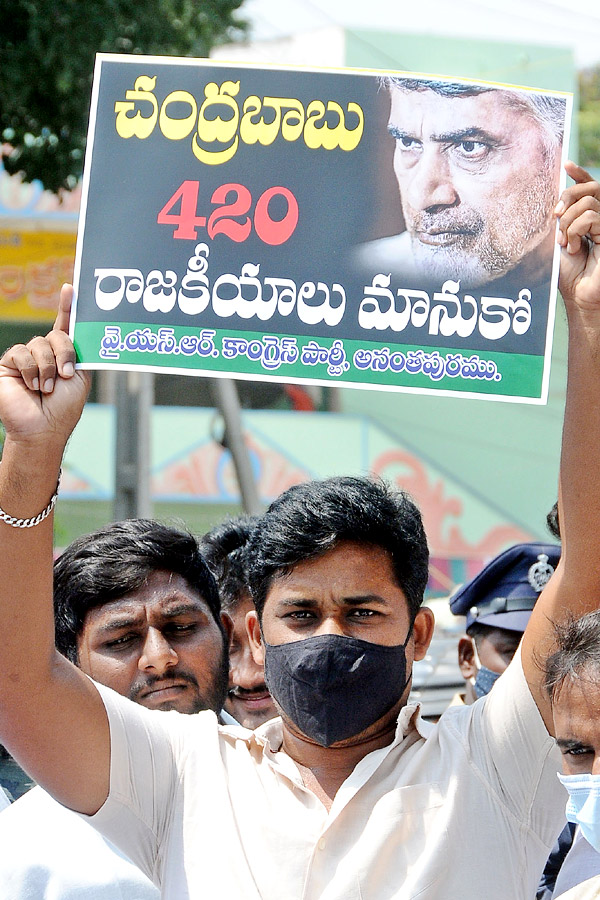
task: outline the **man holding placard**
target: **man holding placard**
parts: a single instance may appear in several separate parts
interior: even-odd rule
[[[52,511],[63,448],[81,413],[89,386],[86,373],[74,370],[74,349],[66,334],[71,291],[64,289],[54,331],[5,353],[0,367],[0,414],[7,433],[0,478],[0,629],[3,637],[3,664],[0,670],[0,739],[41,784],[62,803],[88,816],[158,884],[167,898],[300,898],[382,900],[386,898],[528,900],[561,825],[564,800],[558,788],[551,712],[538,661],[554,649],[553,623],[594,608],[600,588],[600,575],[593,565],[600,522],[600,408],[596,400],[600,371],[600,188],[583,169],[569,163],[568,171],[577,184],[565,191],[557,207],[562,251],[561,285],[570,325],[570,363],[561,469],[563,553],[557,570],[539,597],[516,658],[488,696],[472,706],[450,710],[435,726],[422,722],[415,707],[407,704],[413,661],[424,657],[433,631],[432,613],[420,606],[427,575],[427,548],[420,516],[410,500],[366,479],[348,478],[297,486],[275,501],[251,540],[249,581],[258,612],[248,621],[256,661],[265,660],[267,684],[283,716],[255,732],[221,729],[210,711],[192,717],[146,710],[92,682],[54,650],[52,603]]]

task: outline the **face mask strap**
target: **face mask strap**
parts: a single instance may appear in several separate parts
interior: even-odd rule
[[[416,614],[411,620],[408,632],[405,640],[402,646],[404,650],[405,650],[410,639],[413,633],[415,620],[416,620]]]
[[[474,637],[468,636],[472,643],[473,647],[475,664],[478,672],[481,670],[482,666],[479,656],[477,648],[476,641]],[[469,683],[474,687],[475,686],[476,676],[471,676],[469,679]]]
[[[478,698],[489,693],[493,684],[500,675],[482,664],[478,652],[475,638],[471,637],[474,651],[474,658],[477,669],[477,674],[469,679],[470,684],[472,685]]]
[[[403,650],[405,651],[408,643],[412,635],[413,635],[414,625],[416,618],[416,614],[411,620],[408,632],[405,640],[402,646]],[[412,680],[413,674],[411,665],[411,673],[407,676],[401,691],[401,697]]]

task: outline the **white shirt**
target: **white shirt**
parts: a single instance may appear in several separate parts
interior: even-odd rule
[[[140,870],[84,820],[58,803],[39,787],[35,787],[14,803],[0,817],[0,900],[104,900],[159,900],[159,891]]]
[[[0,786],[0,811],[10,807],[11,803],[10,799],[7,794],[5,790]]]
[[[111,782],[109,799],[91,820],[154,880],[169,900],[365,900],[531,900],[543,867],[564,821],[565,794],[556,777],[560,759],[528,689],[518,656],[487,697],[472,706],[450,708],[435,726],[420,719],[415,705],[402,709],[393,743],[364,757],[338,791],[330,811],[305,787],[293,760],[280,750],[282,735],[280,720],[269,721],[255,732],[218,726],[212,712],[190,716],[145,710],[99,685],[111,721]]]
[[[560,894],[561,900],[598,900],[600,897],[600,876],[598,875],[576,885],[566,892]],[[553,898],[557,895],[553,894]]]
[[[566,856],[558,874],[553,894],[553,900],[559,897],[565,899],[580,896],[577,890],[589,891],[590,885],[584,888],[583,882],[595,881],[598,892],[597,896],[600,897],[600,854],[589,843],[577,827],[572,845]],[[582,897],[587,897],[588,893],[581,893]],[[575,893],[570,894],[573,888]]]

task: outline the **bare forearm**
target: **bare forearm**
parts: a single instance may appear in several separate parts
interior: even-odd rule
[[[597,563],[600,528],[600,312],[587,312],[567,307],[569,322],[569,360],[567,390],[561,454],[560,479],[560,499],[561,559],[558,571],[534,609],[524,643],[524,650],[530,648],[535,657],[533,669],[536,678],[541,677],[537,662],[553,650],[554,642],[554,626],[569,617],[578,617],[600,606],[600,568]]]
[[[0,670],[0,689],[6,701],[12,690],[18,694],[32,680],[47,676],[54,649],[54,627],[52,597],[53,516],[49,515],[42,523],[30,528],[16,528],[0,520],[0,627],[3,638],[4,663]],[[9,437],[6,442],[0,467],[0,506],[7,515],[22,519],[32,518],[45,509],[56,488],[62,453],[62,447],[42,441],[33,444],[22,441],[14,441]]]
[[[561,459],[561,489],[560,514],[565,590],[569,590],[568,604],[570,613],[578,616],[600,606],[600,568],[597,564],[600,529],[600,311],[582,311],[570,308],[569,313],[569,371]]]
[[[557,211],[559,217],[559,243],[562,247],[560,283],[569,325],[568,377],[561,457],[560,520],[562,546],[561,561],[555,574],[542,593],[533,611],[523,640],[522,653],[524,670],[532,693],[549,729],[552,725],[551,709],[544,688],[540,663],[554,648],[554,625],[570,617],[578,617],[600,605],[600,568],[597,564],[600,513],[600,186],[580,167],[569,162],[567,171],[576,183],[563,192]]]
[[[0,517],[0,627],[3,655],[0,671],[0,739],[28,772],[62,802],[82,812],[95,812],[107,796],[109,776],[109,738],[107,718],[99,694],[90,680],[55,650],[53,603],[53,513],[27,527],[14,527],[23,523]],[[44,338],[35,338],[27,346],[17,345],[6,352],[0,361],[0,415],[7,434],[0,470],[0,506],[6,515],[18,520],[35,518],[46,508],[55,490],[64,447],[81,414],[89,386],[87,376],[74,370],[74,348],[61,326]],[[70,291],[62,293],[57,322],[67,326]]]
[[[55,650],[52,592],[53,518],[51,513],[44,521],[31,528],[16,528],[0,520],[0,632],[3,636],[3,663],[0,667],[0,739],[33,776],[65,803],[85,812],[94,812],[104,800],[108,787],[108,730],[101,702],[92,684]],[[61,442],[45,442],[33,445],[8,439],[0,468],[0,506],[8,515],[30,519],[44,509],[55,490],[62,452]],[[104,757],[105,765],[98,765],[91,779],[87,763],[96,754]],[[69,756],[69,780],[63,780],[62,772],[65,755]],[[71,752],[74,739],[79,753]]]

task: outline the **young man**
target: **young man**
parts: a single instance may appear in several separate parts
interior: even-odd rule
[[[149,708],[195,713],[207,708],[219,713],[227,685],[226,633],[222,625],[217,588],[192,535],[152,521],[135,519],[109,525],[72,543],[54,564],[54,597],[57,647],[88,676]],[[68,811],[37,786],[0,817],[0,900],[43,900],[50,897],[93,900],[119,897],[152,900],[159,897],[156,887],[127,857],[73,812]]]
[[[193,536],[151,520],[135,519],[114,523],[74,541],[55,562],[53,582],[57,650],[94,679],[147,708],[193,713],[208,709],[220,712],[226,693],[228,673],[227,644],[229,624],[221,614],[217,586]]]
[[[246,616],[254,607],[247,583],[245,560],[247,546],[252,530],[258,521],[257,517],[241,516],[223,522],[204,535],[201,541],[201,551],[217,581],[223,611],[231,620],[231,632],[229,646],[229,684],[224,709],[236,722],[247,728],[254,729],[278,714],[265,683],[263,666],[257,665],[252,655],[246,625]]]
[[[74,370],[74,350],[65,334],[71,290],[63,290],[57,323],[50,335],[6,352],[0,372],[0,412],[7,434],[0,476],[0,621],[4,664],[0,668],[1,738],[11,751],[60,801],[88,816],[151,876],[169,899],[215,897],[383,900],[387,898],[525,900],[533,894],[542,868],[561,825],[563,799],[557,791],[551,710],[538,663],[554,646],[553,620],[586,613],[600,590],[600,572],[592,565],[600,516],[600,405],[596,402],[600,368],[600,272],[595,241],[600,242],[600,189],[579,166],[567,169],[577,183],[565,191],[558,208],[562,261],[561,286],[570,326],[570,365],[561,468],[563,555],[533,612],[518,656],[483,702],[446,712],[435,726],[421,722],[416,708],[407,704],[413,660],[424,656],[433,631],[432,613],[420,606],[426,579],[427,549],[419,513],[409,500],[365,479],[339,479],[292,488],[263,517],[251,540],[249,580],[258,613],[248,618],[256,662],[266,661],[267,684],[283,716],[253,732],[221,729],[208,716],[157,715],[93,683],[54,651],[51,605],[52,501],[64,446],[82,411],[88,384],[87,374]]]

